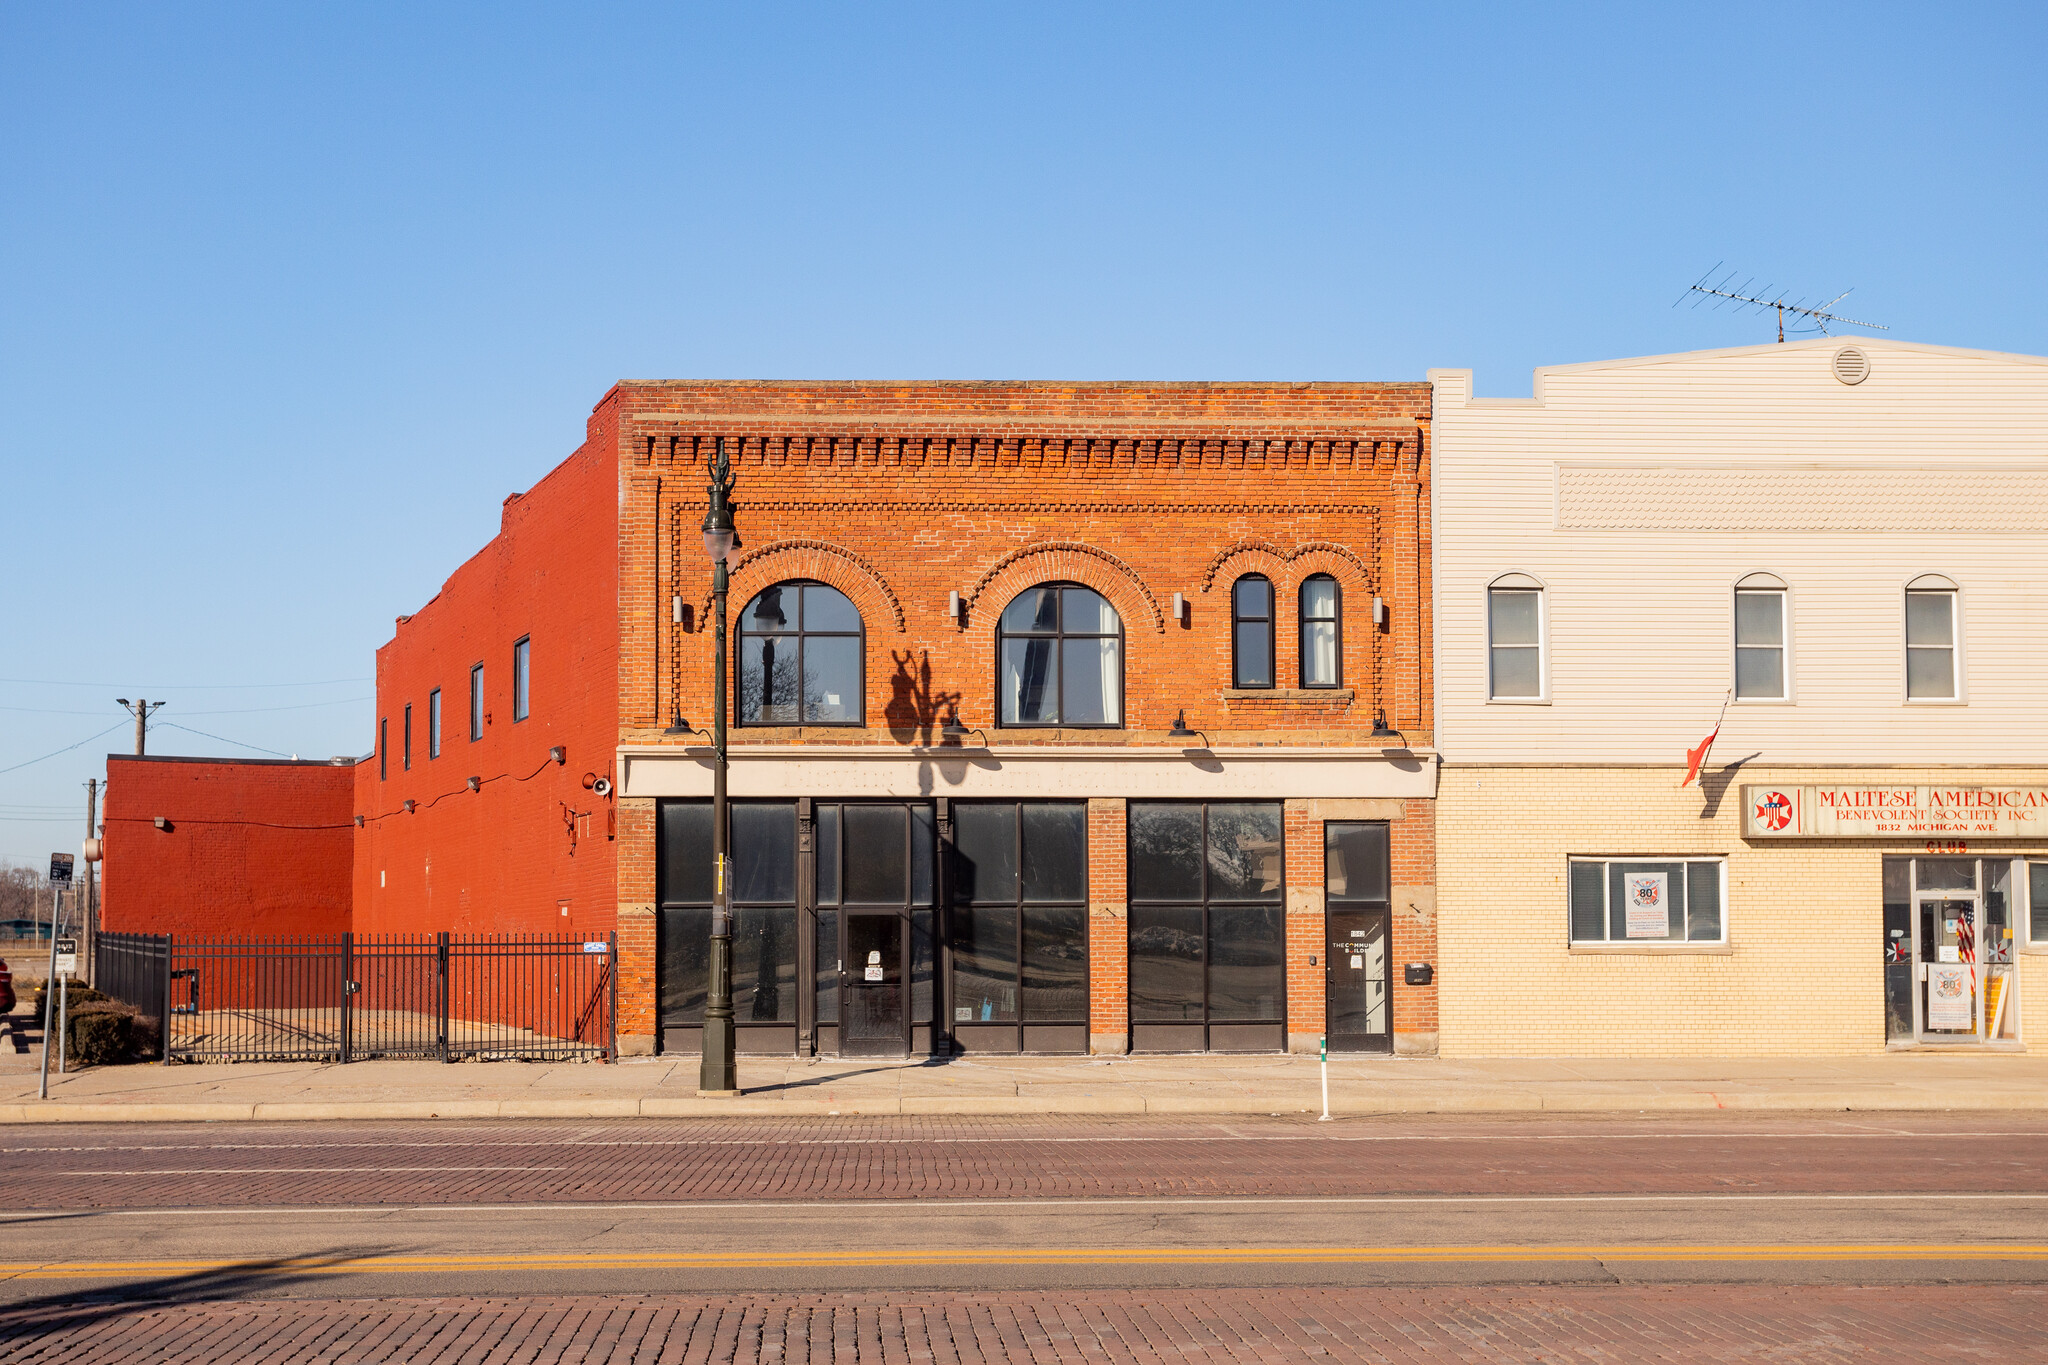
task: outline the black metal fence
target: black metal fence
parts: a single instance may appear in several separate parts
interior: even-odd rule
[[[102,934],[95,951],[95,980],[100,989],[162,1019],[164,1060],[315,1060],[348,1062],[370,1058],[559,1060],[616,1057],[616,935],[600,941],[541,935],[461,935],[439,934],[206,941],[137,934]]]

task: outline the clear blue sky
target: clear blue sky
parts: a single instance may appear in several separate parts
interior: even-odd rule
[[[495,530],[501,498],[530,484],[576,445],[587,410],[618,377],[1391,379],[1471,365],[1483,393],[1527,393],[1531,366],[1764,341],[1766,321],[1670,306],[1716,260],[1811,295],[1859,286],[1844,307],[1924,342],[2048,353],[2043,267],[2046,10],[2037,5],[1908,6],[804,5],[16,5],[0,7],[0,548],[8,626],[0,700],[0,770],[123,722],[115,696],[167,697],[153,752],[328,755],[370,748],[373,649]],[[82,784],[129,735],[122,730],[0,776],[0,857],[40,860],[81,837]]]

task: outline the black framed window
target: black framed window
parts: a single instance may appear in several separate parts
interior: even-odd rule
[[[409,703],[403,707],[402,730],[402,770],[410,770],[412,752],[412,735],[413,731],[412,718],[413,706]]]
[[[1087,587],[1066,583],[1050,583],[1025,590],[1007,606],[999,618],[997,647],[999,725],[1009,727],[1113,728],[1122,726],[1124,632],[1119,615],[1105,598]]]
[[[1329,575],[1313,575],[1302,583],[1299,595],[1300,649],[1300,685],[1304,688],[1341,687],[1342,676],[1341,589],[1336,579]]]
[[[513,680],[512,719],[515,724],[527,718],[530,708],[530,637],[523,637],[514,644],[512,666]]]
[[[744,725],[859,725],[863,722],[864,625],[855,605],[835,587],[798,579],[765,589],[748,603],[740,617],[736,691],[737,723]]]
[[[470,673],[470,738],[472,742],[480,741],[483,735],[485,715],[484,706],[484,665],[480,662],[472,666]]]
[[[1129,998],[1134,1047],[1200,1048],[1212,1043],[1216,1025],[1267,1024],[1267,1030],[1234,1030],[1235,1039],[1270,1036],[1274,1047],[1284,1046],[1285,999],[1282,806],[1276,802],[1132,802],[1128,808]]]
[[[797,846],[795,802],[740,802],[730,806],[733,1006],[736,1024],[791,1024],[796,1020],[797,966]],[[712,884],[712,815],[709,801],[663,801],[660,807],[660,845],[657,870],[659,903],[659,1021],[663,1028],[701,1024],[707,997]]]
[[[442,694],[440,688],[430,690],[428,714],[428,754],[430,759],[439,758],[441,751],[442,727]]]
[[[1271,688],[1275,684],[1272,582],[1261,574],[1240,577],[1232,588],[1232,640],[1233,686],[1239,688]]]
[[[379,769],[380,781],[388,778],[388,717],[380,718],[378,739]]]
[[[1056,1023],[1085,1027],[1088,1019],[1087,926],[1087,810],[1085,802],[973,802],[952,805],[954,860],[951,918],[953,1024],[957,1038],[976,1036],[970,1025]],[[1007,1047],[1023,1046],[1017,1036],[1008,1036]],[[1085,1048],[1085,1034],[1074,1040]]]

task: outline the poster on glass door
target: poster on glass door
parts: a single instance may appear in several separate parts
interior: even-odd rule
[[[1929,964],[1928,969],[1927,1028],[1941,1030],[1975,1030],[1974,1008],[1973,971],[1972,967]]]

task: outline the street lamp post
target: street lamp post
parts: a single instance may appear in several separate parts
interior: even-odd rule
[[[702,1039],[699,1094],[737,1096],[731,965],[730,862],[728,851],[726,656],[727,557],[739,543],[735,530],[731,497],[733,481],[724,438],[720,437],[708,487],[709,505],[702,526],[705,549],[712,562],[714,640],[713,741],[713,888],[708,993]]]

